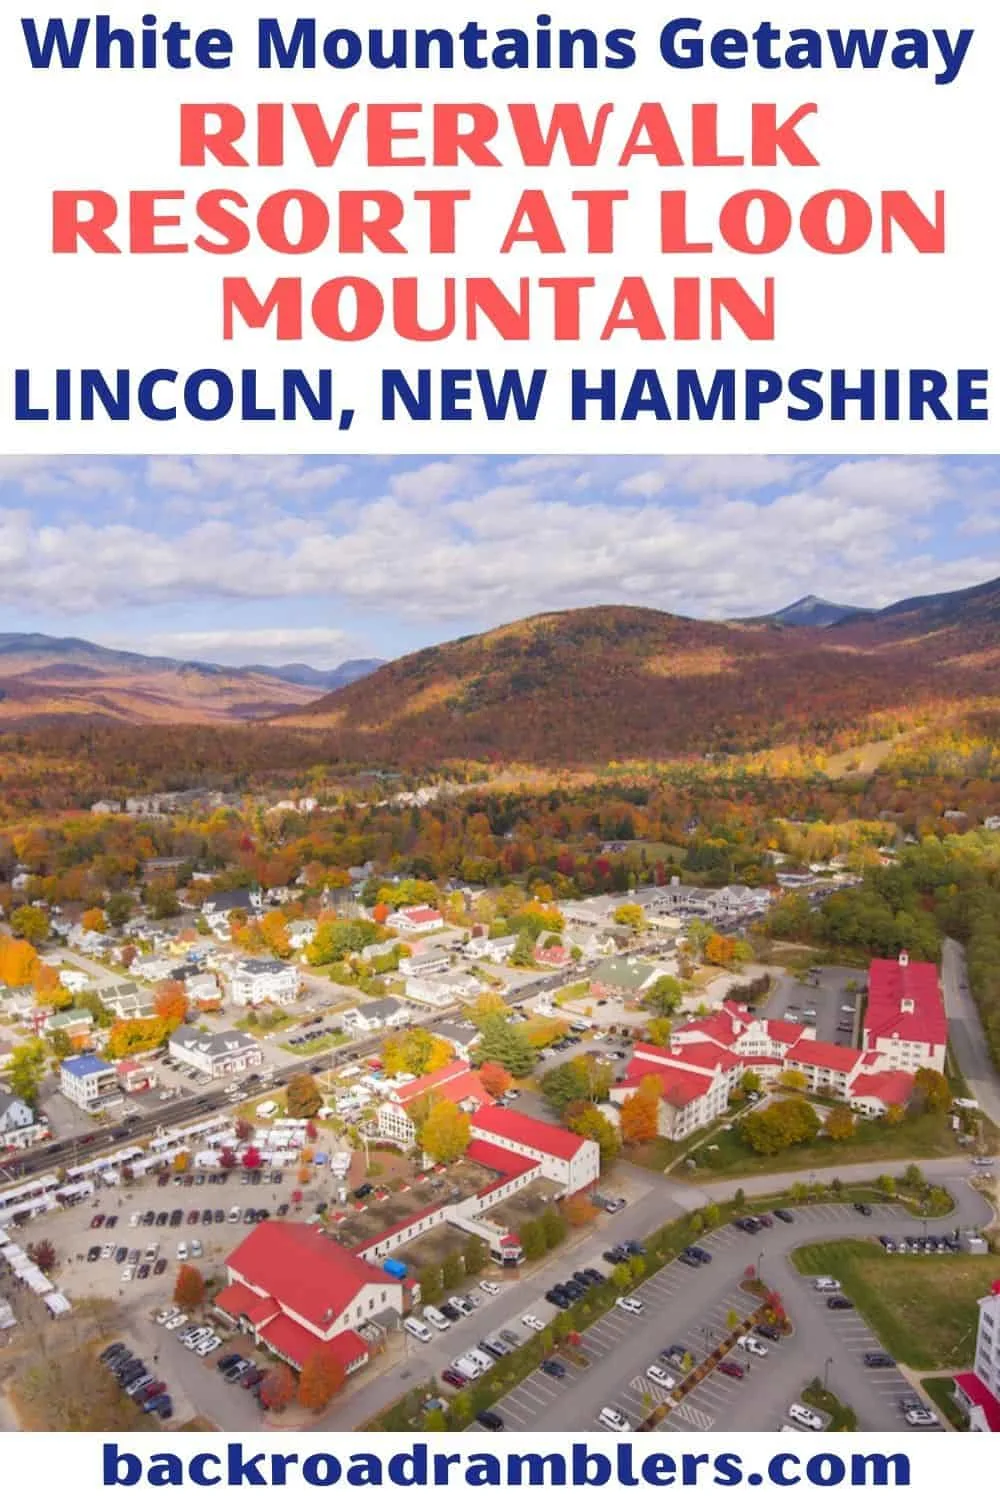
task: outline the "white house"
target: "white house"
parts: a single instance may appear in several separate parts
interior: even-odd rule
[[[280,1005],[294,1001],[298,995],[299,975],[295,968],[274,959],[251,958],[242,961],[231,973],[231,995],[233,1004],[244,1007],[251,1007],[267,1003]]]
[[[470,976],[458,975],[450,975],[438,979],[430,978],[406,978],[405,993],[408,998],[430,1006],[443,1008],[453,1005],[462,999],[472,997],[479,993],[482,984]]]
[[[431,948],[426,951],[410,954],[399,959],[399,972],[406,978],[426,978],[447,972],[450,966],[450,955],[444,948]]]
[[[422,935],[443,929],[445,925],[444,919],[440,911],[427,907],[401,908],[389,918],[388,924],[398,932],[405,935]]]
[[[79,994],[94,988],[94,978],[79,970],[71,968],[64,968],[59,970],[59,984],[68,994]]]
[[[169,1055],[184,1065],[195,1068],[213,1079],[244,1073],[262,1063],[262,1053],[260,1045],[253,1037],[235,1030],[204,1034],[191,1025],[182,1025],[175,1030],[169,1040]]]
[[[359,1004],[342,1012],[340,1018],[345,1027],[358,1034],[371,1034],[389,1028],[408,1024],[411,1018],[411,1010],[394,997],[387,997]]]
[[[39,1129],[35,1124],[34,1110],[23,1100],[0,1082],[0,1148],[16,1148],[31,1144]]]

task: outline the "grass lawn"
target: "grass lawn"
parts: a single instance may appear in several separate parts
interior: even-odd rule
[[[989,1289],[997,1274],[997,1261],[993,1256],[939,1255],[930,1256],[888,1255],[876,1244],[845,1240],[806,1246],[794,1251],[791,1259],[800,1273],[835,1276],[888,1350],[897,1360],[920,1372],[968,1366],[974,1353],[978,1313],[977,1302]]]
[[[949,1377],[931,1377],[920,1382],[930,1400],[941,1412],[953,1428],[962,1431],[968,1430],[968,1419],[966,1413],[958,1404],[954,1396],[954,1381]]]
[[[929,1114],[905,1119],[895,1126],[877,1121],[859,1120],[852,1138],[844,1143],[821,1138],[810,1144],[786,1149],[774,1156],[757,1155],[741,1138],[737,1127],[713,1136],[710,1148],[693,1150],[698,1166],[692,1170],[680,1162],[674,1173],[696,1180],[770,1172],[777,1170],[806,1172],[837,1167],[849,1163],[876,1162],[880,1160],[925,1159],[955,1155],[957,1148],[946,1116]]]
[[[828,1414],[831,1419],[827,1431],[857,1431],[857,1417],[854,1409],[839,1400],[837,1396],[825,1388],[817,1377],[802,1393],[802,1401],[812,1408]]]

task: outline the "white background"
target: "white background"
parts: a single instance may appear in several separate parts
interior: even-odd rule
[[[658,57],[657,33],[678,9],[579,0],[545,6],[556,24],[636,28],[641,61],[626,71],[476,72],[256,71],[256,8],[245,0],[192,0],[159,18],[228,29],[237,41],[234,65],[226,72],[31,71],[21,34],[20,15],[50,13],[8,4],[0,21],[0,111],[5,205],[0,292],[0,452],[427,452],[484,450],[630,452],[993,452],[996,423],[787,423],[776,409],[760,423],[571,423],[562,370],[657,367],[667,380],[673,367],[876,367],[989,368],[997,343],[994,152],[1000,12],[980,0],[957,9],[941,0],[815,0],[757,5],[713,0],[688,8],[711,29],[754,25],[978,28],[958,81],[937,87],[928,72],[862,71],[671,70]],[[366,172],[356,144],[332,171],[314,168],[302,153],[285,169],[180,168],[177,139],[178,101],[312,100],[336,112],[349,101],[391,100],[614,101],[626,121],[641,98],[665,102],[683,146],[689,104],[714,100],[741,145],[752,101],[774,101],[785,111],[813,99],[820,113],[802,132],[822,161],[815,169],[571,169],[557,164],[545,171],[465,169]],[[262,292],[277,275],[301,275],[308,290],[335,274],[363,275],[386,285],[392,276],[491,275],[507,283],[522,275],[596,275],[607,294],[592,296],[601,324],[622,275],[642,275],[665,291],[673,275],[741,275],[753,291],[767,274],[777,277],[778,338],[772,343],[643,343],[630,333],[599,344],[592,321],[581,344],[549,344],[544,309],[530,345],[454,337],[443,343],[403,344],[388,332],[360,344],[337,344],[309,330],[301,344],[278,344],[269,329],[222,341],[222,277],[243,274]],[[50,196],[53,189],[185,188],[191,199],[212,186],[235,187],[253,202],[284,186],[328,193],[373,182],[406,195],[417,188],[466,186],[476,195],[459,256],[336,257],[334,250],[289,259],[253,249],[239,256],[51,256]],[[53,368],[148,368],[257,367],[264,397],[281,367],[331,368],[358,415],[347,435],[315,423],[155,422],[13,423],[12,370],[29,366],[38,398],[46,397]],[[656,214],[642,194],[683,187],[690,193],[692,225],[709,224],[729,192],[770,187],[796,203],[825,188],[850,188],[876,201],[880,189],[906,189],[930,212],[935,189],[946,189],[950,249],[945,257],[920,256],[905,246],[889,257],[873,246],[856,255],[833,258],[791,246],[769,258],[717,254],[665,264],[656,247]],[[530,423],[380,424],[378,392],[382,367],[546,367],[552,372],[540,420]],[[630,188],[634,221],[651,225],[614,258],[542,257],[532,248],[501,258],[497,247],[521,189],[543,186],[556,205],[579,186]],[[381,3],[341,7],[273,1],[263,12],[284,18],[313,13],[328,26],[531,25],[541,4]],[[147,6],[125,4],[111,9],[117,24],[136,24]]]

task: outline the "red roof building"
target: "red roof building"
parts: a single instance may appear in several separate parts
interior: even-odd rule
[[[744,1061],[717,1040],[695,1040],[665,1048],[645,1043],[637,1044],[621,1084],[611,1089],[611,1099],[620,1105],[634,1093],[644,1078],[655,1077],[660,1085],[658,1112],[658,1132],[669,1139],[680,1140],[719,1116],[726,1107],[731,1089],[745,1070]],[[701,1022],[692,1023],[692,1030],[700,1034]]]
[[[531,1159],[541,1166],[542,1174],[574,1192],[580,1191],[598,1179],[600,1170],[599,1153],[596,1143],[559,1126],[544,1122],[496,1104],[490,1104],[477,1110],[471,1121],[473,1139],[495,1145]]]
[[[351,1356],[341,1361],[348,1373],[367,1360],[369,1347],[357,1329],[386,1313],[403,1314],[403,1289],[399,1281],[344,1248],[316,1227],[273,1220],[259,1224],[230,1255],[225,1264],[230,1283],[217,1296],[215,1306],[232,1322],[243,1327],[297,1369],[310,1354],[321,1348]]]
[[[909,1102],[914,1084],[914,1075],[896,1070],[860,1072],[848,1087],[852,1102],[864,1102],[873,1107],[871,1112],[881,1113],[890,1106],[905,1107]]]
[[[1000,1401],[974,1372],[963,1372],[954,1376],[956,1396],[969,1415],[970,1425],[974,1430],[1000,1433]]]
[[[478,1071],[472,1069],[467,1061],[457,1059],[435,1072],[397,1086],[379,1107],[377,1118],[379,1132],[385,1138],[403,1145],[412,1145],[416,1139],[416,1130],[409,1112],[413,1103],[424,1095],[431,1094],[438,1098],[451,1100],[470,1113],[480,1107],[491,1103],[491,1097],[481,1083]]]
[[[866,1049],[881,1052],[892,1065],[913,1072],[922,1067],[944,1072],[948,1033],[947,1020],[941,994],[938,971],[935,964],[911,961],[904,951],[897,960],[875,959],[869,966],[868,997],[864,1020],[863,1042]]]

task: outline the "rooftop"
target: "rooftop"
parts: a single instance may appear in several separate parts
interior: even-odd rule
[[[92,1054],[64,1059],[61,1065],[62,1071],[79,1078],[115,1071],[114,1066],[103,1059]]]
[[[897,1037],[901,1040],[923,1042],[929,1045],[946,1045],[948,1032],[947,1021],[942,1001],[937,967],[931,963],[909,961],[908,954],[900,953],[898,960],[876,959],[870,963],[868,981],[868,1000],[864,1024],[866,1033],[872,1039]]]
[[[228,1270],[318,1329],[329,1327],[362,1289],[369,1285],[397,1285],[383,1270],[371,1266],[319,1230],[306,1225],[267,1221],[257,1226],[226,1260]]]
[[[571,1161],[586,1143],[583,1138],[562,1127],[539,1121],[513,1110],[493,1104],[482,1107],[472,1117],[472,1129],[474,1137],[478,1130],[499,1136],[515,1145],[563,1160]]]

